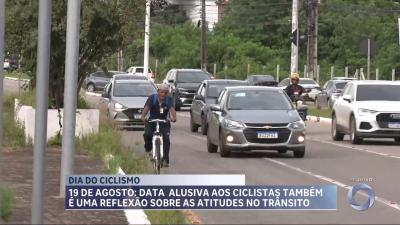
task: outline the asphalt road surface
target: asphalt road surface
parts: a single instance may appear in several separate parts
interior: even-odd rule
[[[268,153],[259,152],[234,154],[233,158],[221,158],[219,153],[211,154],[206,151],[206,137],[198,133],[192,134],[189,129],[189,112],[178,112],[178,122],[173,124],[171,140],[171,161],[170,168],[162,170],[162,173],[175,174],[246,174],[246,184],[261,185],[293,185],[334,184],[338,186],[337,211],[211,211],[205,210],[195,211],[205,224],[340,224],[360,223],[367,224],[400,224],[400,174],[400,145],[396,145],[392,140],[371,140],[357,146],[351,145],[347,139],[343,142],[333,142],[330,138],[330,125],[325,122],[307,122],[306,158],[298,159],[292,157],[292,153],[280,154],[274,152]],[[347,194],[350,187],[360,182],[369,184],[374,190],[377,198],[374,205],[367,211],[359,212],[351,208],[346,199]],[[142,137],[143,131],[124,131],[122,141],[125,146],[133,147],[134,151],[143,154]],[[359,195],[357,199],[366,199]]]

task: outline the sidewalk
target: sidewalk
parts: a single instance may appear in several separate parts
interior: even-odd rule
[[[61,155],[61,150],[58,148],[49,147],[47,151],[47,163],[45,179],[45,184],[44,221],[47,224],[128,224],[123,211],[64,211],[64,199],[58,197],[59,191],[59,179]],[[7,187],[12,190],[14,198],[14,202],[12,211],[12,215],[8,223],[19,224],[30,224],[31,216],[32,178],[33,152],[31,148],[10,151],[6,150],[2,152],[0,160],[0,184]],[[75,154],[75,174],[100,174],[104,172],[104,164],[99,160],[93,159],[88,156],[80,154]]]

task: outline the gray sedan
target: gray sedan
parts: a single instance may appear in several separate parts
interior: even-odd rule
[[[284,154],[287,150],[293,151],[295,158],[302,158],[305,154],[305,125],[287,96],[282,89],[271,87],[250,87],[228,87],[223,90],[218,100],[217,104],[211,106],[212,113],[209,118],[208,124],[207,143],[208,152],[216,152],[219,147],[222,158],[230,156],[231,151],[241,151],[262,150],[277,151]]]
[[[153,82],[145,80],[115,80],[112,85],[108,86],[102,96],[107,104],[108,111],[108,117],[111,122],[120,127],[124,128],[143,127],[144,125],[141,119],[141,115],[146,101],[149,96],[158,92]]]

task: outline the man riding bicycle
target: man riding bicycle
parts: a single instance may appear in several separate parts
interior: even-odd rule
[[[145,126],[144,139],[145,145],[144,145],[146,153],[150,154],[152,150],[152,138],[154,133],[156,129],[156,124],[152,123],[148,123],[147,120],[159,119],[164,120],[168,119],[172,122],[176,122],[176,112],[174,108],[172,96],[168,96],[169,92],[169,85],[165,84],[158,85],[158,93],[150,96],[147,100],[144,107],[141,118],[145,122]],[[161,123],[160,126],[160,131],[163,137],[164,144],[163,147],[163,153],[164,157],[162,160],[162,167],[169,167],[170,136],[170,130],[171,126],[170,123]],[[150,113],[149,118],[146,118],[148,113]]]

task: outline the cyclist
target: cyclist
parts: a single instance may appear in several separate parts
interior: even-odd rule
[[[297,73],[292,73],[291,76],[291,84],[288,86],[287,86],[285,90],[288,95],[291,99],[293,102],[295,97],[300,97],[303,93],[307,93],[305,89],[300,85],[299,84],[299,79],[300,81],[299,74]]]
[[[169,93],[169,85],[165,84],[160,84],[158,87],[158,93],[150,96],[147,100],[144,107],[141,118],[145,122],[144,143],[145,150],[149,155],[152,150],[152,138],[154,133],[156,129],[156,123],[148,123],[146,118],[148,113],[150,113],[148,120],[156,119],[167,120],[169,117],[169,121],[176,122],[176,112],[173,105],[173,101],[172,97],[168,95]],[[171,126],[170,123],[160,123],[160,131],[163,136],[163,153],[164,157],[162,160],[162,167],[169,167],[170,134],[170,130]]]

